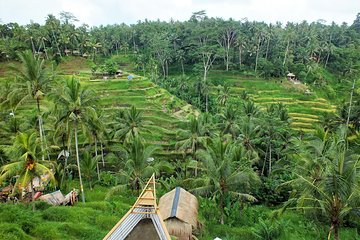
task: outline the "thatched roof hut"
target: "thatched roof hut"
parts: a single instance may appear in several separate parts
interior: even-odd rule
[[[166,194],[160,198],[159,206],[161,214],[170,235],[176,236],[178,240],[187,240],[192,239],[192,231],[197,228],[198,204],[197,198],[193,195],[187,191],[180,187],[176,187],[176,188]]]
[[[287,76],[288,80],[294,80],[295,78],[295,74],[291,73],[288,73]]]
[[[149,180],[137,200],[133,206],[126,214],[112,229],[104,238],[103,240],[118,240],[122,239],[131,240],[145,239],[158,240],[170,240],[170,236],[162,219],[156,201],[155,176],[153,175]]]

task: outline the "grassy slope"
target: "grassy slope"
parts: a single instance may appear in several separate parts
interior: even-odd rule
[[[215,70],[209,74],[209,79],[215,81],[220,78],[222,82],[229,84],[231,88],[230,92],[231,96],[231,101],[236,102],[237,97],[240,97],[241,91],[247,91],[254,101],[263,108],[270,104],[282,103],[287,106],[292,120],[291,124],[295,130],[301,130],[307,132],[313,131],[316,124],[323,113],[330,112],[335,112],[336,106],[334,105],[328,100],[318,96],[316,92],[311,91],[313,94],[305,94],[305,90],[308,87],[302,84],[295,85],[284,79],[267,80],[261,79],[257,79],[253,77],[245,77],[235,73]],[[216,94],[215,89],[211,93]]]
[[[72,207],[59,206],[55,207],[42,203],[37,203],[37,209],[34,214],[31,210],[31,206],[24,205],[0,204],[0,239],[22,240],[39,239],[59,240],[66,239],[85,239],[83,240],[102,239],[107,233],[121,218],[128,210],[135,201],[135,196],[131,193],[124,193],[106,201],[104,199],[107,188],[98,186],[92,190],[86,189],[87,201],[85,205],[78,203]],[[246,239],[255,239],[253,235],[255,228],[259,228],[259,222],[262,218],[268,225],[275,224],[278,220],[271,221],[271,216],[272,210],[263,206],[255,206],[247,207],[240,211],[240,217],[237,222],[233,222],[236,226],[219,225],[215,222],[217,218],[213,216],[204,216],[205,212],[209,211],[207,205],[203,204],[204,200],[200,199],[200,220],[203,224],[202,230],[198,232],[198,238],[208,240],[220,237],[225,240]],[[302,214],[294,212],[287,212],[281,217],[280,224],[281,233],[278,239],[283,240],[303,240],[326,239],[328,226],[305,217]],[[341,239],[359,239],[356,229],[345,228],[340,231]]]
[[[50,207],[43,204],[38,205],[39,209],[34,215],[28,206],[0,204],[0,239],[101,239],[123,215],[134,201],[135,197],[128,197],[119,195],[109,201],[104,201],[104,194],[108,188],[97,186],[93,191],[87,190],[87,204],[83,205],[79,203],[74,207]],[[105,80],[89,81],[90,73],[85,60],[71,59],[58,67],[59,74],[67,77],[71,74],[76,74],[83,84],[95,90],[101,98],[101,105],[103,110],[110,113],[118,109],[133,105],[143,110],[146,119],[152,122],[150,129],[153,132],[145,134],[145,138],[152,143],[162,145],[165,150],[162,154],[176,156],[174,149],[175,138],[177,129],[184,126],[186,113],[179,116],[172,109],[184,107],[186,104],[147,80],[138,77],[132,81],[128,81],[124,78],[115,80],[103,81]],[[223,78],[231,84],[233,97],[231,101],[236,101],[236,97],[244,90],[248,91],[256,102],[264,107],[270,102],[282,102],[288,105],[294,123],[308,123],[312,126],[302,125],[301,128],[311,130],[313,123],[317,121],[323,109],[332,111],[333,107],[324,100],[314,95],[306,96],[299,89],[292,89],[285,83],[241,77],[235,74],[213,71],[209,78]],[[200,219],[204,223],[204,227],[200,234],[198,239],[212,239],[218,236],[224,239],[252,239],[253,227],[259,226],[259,218],[270,220],[271,209],[263,206],[254,206],[246,208],[242,213],[241,221],[234,226],[220,226],[205,214],[207,207],[200,202]],[[283,217],[282,223],[285,227],[279,239],[325,239],[327,234],[328,226],[310,220],[295,212],[288,212]],[[344,229],[341,233],[342,239],[358,239],[355,229]],[[10,79],[3,64],[0,68],[0,79]],[[131,70],[132,66],[126,63],[122,66],[127,71]]]
[[[99,79],[92,79],[90,68],[88,66],[88,61],[82,58],[72,58],[70,57],[61,63],[56,70],[58,76],[66,79],[74,76],[80,80],[83,85],[95,91],[100,100],[100,109],[104,114],[109,116],[119,109],[124,109],[133,105],[143,111],[144,118],[150,126],[148,127],[149,131],[142,134],[149,144],[159,145],[163,150],[157,153],[160,156],[164,156],[173,158],[180,154],[175,148],[176,138],[176,134],[179,128],[183,128],[186,126],[187,116],[196,111],[185,102],[173,96],[166,91],[145,78],[136,75],[132,81],[127,80],[127,71],[132,69],[131,63],[128,58],[124,58],[123,68],[125,72],[124,76],[120,78],[107,80]],[[0,83],[10,79],[12,75],[8,70],[8,63],[0,64]],[[35,108],[35,103],[29,103],[19,108],[18,114],[28,112]],[[43,108],[48,109],[51,107],[43,101]],[[10,144],[10,139],[5,143],[0,143],[0,145]]]

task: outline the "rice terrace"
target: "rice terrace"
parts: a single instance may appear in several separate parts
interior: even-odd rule
[[[99,3],[89,0],[82,6],[62,0],[59,6],[43,1],[42,10],[59,14],[50,13],[39,19],[35,12],[25,13],[22,9],[10,16],[18,1],[0,3],[0,239],[10,240],[57,239],[78,239],[131,240],[142,239],[267,240],[360,239],[360,13],[351,12],[351,20],[345,16],[356,3],[351,0],[323,9],[313,3],[319,17],[332,15],[333,19],[313,19],[312,12],[294,3],[286,4],[278,0],[271,7],[261,0],[216,3],[212,1],[165,2],[161,0],[150,3],[111,1],[114,6],[123,6],[119,12],[107,8],[107,15],[100,14],[110,3]],[[291,5],[304,15],[289,15]],[[255,5],[258,11],[243,12]],[[164,11],[153,15],[157,6]],[[24,10],[32,3],[22,3]]]

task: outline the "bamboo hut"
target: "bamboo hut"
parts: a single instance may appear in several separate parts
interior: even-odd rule
[[[59,190],[52,193],[46,194],[41,196],[39,199],[46,202],[51,205],[58,206],[58,205],[62,205],[65,200],[65,198],[61,192],[60,190]]]
[[[135,203],[132,207],[104,238],[103,240],[124,240],[122,239],[131,240],[145,239],[158,240],[171,240],[170,236],[162,219],[156,201],[155,178],[153,174]]]
[[[188,240],[192,239],[192,231],[197,228],[198,204],[197,198],[193,195],[187,191],[180,187],[176,187],[176,188],[166,194],[160,198],[159,206],[161,214],[164,220],[166,226],[170,235],[176,236],[178,240]]]
[[[60,190],[56,191],[52,193],[46,194],[39,197],[39,199],[48,203],[48,204],[56,206],[61,205],[69,205],[67,204],[73,205],[77,199],[78,193],[74,188],[73,190],[68,193],[68,194],[64,196],[61,192]]]
[[[287,75],[287,79],[290,80],[288,81],[295,80],[295,75],[292,73],[288,73]]]

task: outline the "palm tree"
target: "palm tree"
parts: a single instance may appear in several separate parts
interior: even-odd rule
[[[8,150],[8,155],[12,161],[5,165],[0,168],[0,184],[5,180],[17,175],[19,176],[15,184],[14,188],[20,191],[21,198],[24,187],[25,189],[30,183],[30,186],[32,193],[33,210],[35,210],[34,199],[34,194],[33,179],[36,177],[42,178],[40,176],[45,174],[49,175],[52,182],[56,182],[52,171],[48,167],[54,168],[53,164],[49,161],[38,160],[40,159],[38,157],[41,153],[38,148],[38,141],[37,137],[35,133],[23,133],[19,132],[16,136],[13,146]]]
[[[155,146],[146,146],[139,137],[135,137],[132,141],[128,147],[127,152],[128,155],[123,168],[119,173],[120,179],[123,184],[116,186],[109,191],[108,196],[117,191],[124,189],[129,185],[132,190],[136,190],[138,194],[145,180],[155,172],[155,173],[159,174],[161,170],[171,171],[172,167],[169,162],[158,162],[152,157],[155,151],[159,150],[159,147]]]
[[[89,152],[85,151],[82,158],[81,167],[83,174],[85,178],[88,182],[90,187],[90,190],[92,190],[93,184],[92,185],[95,172],[98,166],[98,158],[96,157],[92,157],[90,153],[89,155]]]
[[[260,125],[254,122],[254,120],[250,118],[245,117],[244,119],[243,117],[242,123],[239,128],[239,137],[238,137],[243,146],[248,150],[252,150],[254,151],[256,147],[256,145],[260,140]]]
[[[230,97],[230,87],[226,85],[224,85],[222,90],[217,98],[219,105],[224,107],[225,106],[227,102]]]
[[[237,122],[238,121],[237,114],[236,110],[230,106],[226,108],[223,113],[219,114],[220,120],[219,126],[223,134],[231,134],[232,138],[234,139],[237,137],[239,129],[239,126]]]
[[[138,110],[137,110],[135,106],[132,106],[131,108],[123,112],[118,113],[115,118],[117,123],[115,127],[117,129],[114,136],[123,140],[125,141],[123,142],[128,142],[132,139],[136,137],[140,136],[141,132],[145,130],[146,128],[146,124],[147,124],[151,123],[149,121],[145,121],[142,114],[142,111]]]
[[[205,170],[204,174],[200,180],[197,180],[200,186],[192,190],[201,194],[211,194],[214,198],[218,198],[221,212],[221,216],[220,220],[221,224],[224,224],[224,216],[225,200],[231,197],[241,200],[255,201],[256,200],[250,193],[250,185],[259,181],[258,177],[251,167],[251,162],[236,158],[239,156],[236,145],[228,141],[224,141],[219,137],[211,140],[209,144],[207,145],[206,150],[199,150],[197,155],[202,162]]]
[[[203,122],[201,117],[196,118],[195,116],[191,116],[188,124],[188,128],[187,131],[179,131],[178,135],[181,140],[176,143],[176,148],[180,150],[183,150],[185,154],[189,151],[192,155],[195,160],[196,160],[196,153],[199,148],[206,145],[205,144],[207,139],[206,132],[204,127]],[[195,169],[195,177],[197,174],[197,166]]]
[[[18,55],[22,63],[22,67],[20,68],[13,67],[13,69],[18,75],[19,82],[17,88],[16,87],[11,95],[22,95],[22,97],[18,104],[22,104],[27,101],[32,100],[36,100],[38,116],[39,130],[42,152],[44,151],[44,134],[42,118],[40,105],[41,101],[46,93],[48,92],[51,79],[47,77],[44,65],[44,61],[36,58],[34,56],[30,51],[26,51]],[[44,160],[44,154],[41,159]]]
[[[330,226],[328,237],[329,240],[333,231],[335,240],[340,239],[339,234],[339,230],[342,220],[348,215],[353,213],[359,215],[360,209],[360,183],[359,174],[360,166],[359,155],[356,154],[347,147],[346,134],[339,133],[330,140],[330,145],[320,143],[319,147],[315,147],[315,151],[310,154],[300,155],[301,160],[297,169],[297,178],[291,182],[297,190],[297,194],[287,201],[282,211],[288,208],[290,209],[319,210],[322,217],[328,219]],[[311,141],[308,145],[315,143]],[[346,132],[345,127],[342,132]]]
[[[260,113],[260,108],[258,106],[257,107],[253,101],[249,100],[250,101],[245,101],[242,106],[242,111],[243,109],[244,114],[250,118],[251,117],[255,117],[259,115]]]
[[[98,159],[98,141],[100,141],[101,149],[101,151],[103,150],[102,147],[102,141],[101,141],[104,137],[105,133],[105,124],[102,118],[103,118],[102,114],[101,113],[99,114],[93,115],[89,122],[88,123],[89,127],[88,136],[89,134],[88,139],[91,139],[94,143],[94,148],[95,158]],[[100,180],[100,174],[98,162],[96,166],[97,170],[98,180]],[[104,156],[102,155],[101,155],[102,157]],[[104,166],[104,161],[103,164]]]
[[[56,96],[57,107],[60,112],[60,121],[68,121],[73,123],[73,127],[75,143],[77,165],[80,183],[80,188],[82,196],[82,201],[85,202],[85,197],[82,180],[81,173],[81,168],[79,156],[78,141],[78,132],[79,124],[82,128],[84,133],[86,130],[86,126],[90,119],[92,119],[96,116],[95,105],[97,101],[93,92],[87,89],[81,87],[80,82],[74,78],[72,78],[66,82],[66,85],[61,94]]]

